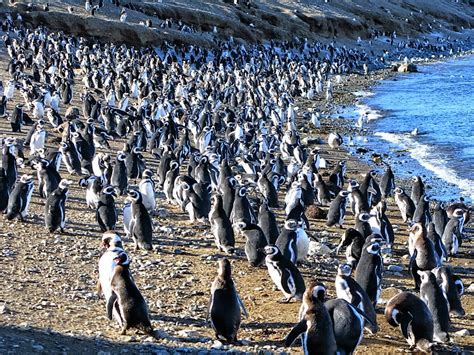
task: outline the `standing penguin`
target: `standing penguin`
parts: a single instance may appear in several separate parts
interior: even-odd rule
[[[434,328],[432,315],[426,304],[419,298],[413,294],[408,292],[401,292],[389,300],[385,309],[385,317],[387,321],[391,326],[395,327],[399,326],[404,337],[412,349],[417,348],[424,352],[429,352],[432,346]]]
[[[46,201],[45,208],[45,221],[46,227],[50,233],[53,233],[59,229],[62,234],[64,232],[65,220],[65,211],[66,213],[65,203],[67,199],[68,191],[70,185],[72,181],[64,179],[60,181],[58,188],[53,191],[48,197]]]
[[[21,176],[20,180],[16,183],[10,195],[9,194],[6,216],[7,220],[11,220],[18,216],[22,222],[28,214],[29,206],[34,188],[33,181],[33,176],[25,174]]]
[[[209,303],[209,313],[211,324],[217,339],[223,338],[229,343],[237,343],[237,333],[239,329],[241,321],[241,311],[247,318],[248,315],[243,303],[236,289],[232,278],[230,261],[226,259],[221,259],[218,265],[218,274],[214,280],[211,287],[211,295]]]
[[[235,246],[235,238],[233,229],[229,219],[224,211],[222,197],[219,193],[211,197],[213,205],[209,214],[209,219],[211,226],[211,231],[213,235],[218,249],[223,251],[229,254],[233,254]]]
[[[8,185],[7,176],[4,168],[0,166],[0,212],[4,212],[7,209],[9,196],[9,189]]]
[[[272,280],[277,287],[285,296],[278,302],[288,303],[293,298],[300,300],[302,299],[305,288],[303,277],[295,265],[289,260],[283,256],[279,249],[275,246],[267,246],[264,248],[266,256],[266,263],[269,274]]]
[[[375,308],[381,294],[382,286],[382,282],[383,262],[380,253],[380,244],[381,239],[376,235],[372,235],[367,238],[362,250],[361,257],[355,271],[355,280],[362,288],[366,292]]]
[[[283,256],[295,265],[298,257],[297,242],[297,234],[298,222],[292,219],[285,221],[284,227],[281,232],[277,239],[275,244],[281,252]]]
[[[335,286],[337,297],[345,300],[362,311],[368,320],[364,322],[367,329],[373,334],[378,333],[378,328],[375,309],[368,295],[356,281],[350,276],[352,268],[349,264],[343,264],[339,266],[335,281]]]
[[[444,343],[449,341],[449,335],[448,333],[450,325],[448,305],[448,302],[441,288],[438,284],[436,277],[431,271],[418,271],[421,279],[420,294],[420,298],[425,302],[432,314],[434,326],[434,339],[435,341]]]
[[[278,193],[275,187],[265,174],[258,172],[257,174],[258,176],[257,185],[260,191],[263,196],[269,207],[274,208],[279,208]]]
[[[120,195],[123,195],[125,193],[128,186],[127,169],[125,162],[127,156],[124,152],[120,151],[117,154],[116,160],[112,170],[111,181],[111,185],[118,189]]]
[[[414,203],[416,207],[417,206],[420,199],[425,193],[425,189],[424,184],[420,176],[413,176],[413,181],[411,193],[411,199]]]
[[[107,302],[107,310],[108,318],[112,319],[114,313],[120,316],[116,318],[121,328],[121,335],[125,335],[127,330],[133,327],[141,330],[147,334],[154,336],[154,332],[149,318],[148,309],[146,302],[136,285],[129,270],[129,260],[127,254],[122,251],[114,260],[116,263],[111,279],[111,289],[112,293]]]
[[[415,211],[413,217],[413,222],[416,223],[423,223],[426,227],[430,221],[431,223],[431,215],[429,209],[429,199],[426,195],[422,195],[416,205]]]
[[[458,251],[462,241],[462,227],[464,223],[464,210],[459,208],[454,211],[445,228],[442,237],[442,241],[445,246],[449,256],[455,256]]]
[[[109,230],[115,230],[116,225],[118,217],[114,197],[116,196],[114,188],[111,186],[106,186],[101,190],[97,204],[96,213],[96,219],[102,232]]]
[[[381,192],[382,194],[382,198],[384,199],[391,196],[395,188],[395,180],[393,172],[390,166],[387,166],[387,168],[384,173],[381,180],[380,185]]]
[[[347,262],[351,265],[352,269],[356,269],[355,268],[360,259],[362,252],[363,247],[365,243],[365,239],[360,232],[353,228],[348,228],[342,236],[341,241],[336,250],[336,254],[339,254],[339,252],[342,247],[346,247],[346,251],[345,254]]]
[[[337,353],[337,345],[334,330],[333,322],[327,309],[324,305],[324,291],[321,293],[321,286],[313,283],[305,290],[300,311],[300,319],[299,323],[295,325],[285,339],[285,346],[288,347],[292,345],[298,337],[302,336],[303,351],[305,355],[316,354],[332,355]]]
[[[268,207],[267,203],[263,202],[260,206],[258,216],[258,225],[262,230],[267,240],[267,245],[271,245],[275,244],[277,239],[279,235],[279,232],[277,223],[276,218],[274,214]]]
[[[253,210],[247,197],[247,189],[243,186],[235,190],[235,196],[233,205],[230,217],[231,222],[234,223],[240,220],[243,220],[247,222],[255,223],[257,222],[255,214]]]
[[[411,273],[415,283],[415,288],[419,290],[420,283],[419,270],[425,271],[429,271],[439,266],[440,266],[440,260],[433,244],[427,237],[426,228],[421,223],[415,223],[410,230],[409,238],[410,266]]]
[[[235,224],[240,233],[246,237],[245,252],[248,261],[250,265],[256,267],[261,265],[264,263],[265,259],[264,247],[267,246],[267,240],[263,232],[259,226],[245,221],[239,221]]]
[[[434,207],[432,217],[433,222],[435,226],[436,231],[439,236],[442,236],[444,232],[445,227],[448,222],[448,218],[446,210],[443,208],[441,203],[437,202]]]
[[[369,222],[370,218],[370,215],[366,212],[361,212],[361,213],[355,216],[355,224],[354,228],[362,235],[364,239],[366,238],[373,233],[371,226]]]
[[[329,227],[333,226],[337,224],[342,228],[344,222],[345,212],[348,197],[349,193],[348,191],[341,191],[333,201],[331,202],[330,207],[328,212],[326,225]]]
[[[413,202],[410,197],[406,194],[402,188],[398,187],[394,189],[395,195],[395,201],[399,209],[402,216],[403,222],[407,222],[413,218],[415,211],[415,206]]]
[[[331,193],[329,189],[323,179],[321,175],[319,173],[315,175],[315,182],[316,198],[318,202],[321,206],[329,206],[331,202]]]
[[[461,289],[463,289],[463,285],[461,280],[453,274],[451,266],[441,266],[432,270],[435,275],[438,283],[441,287],[448,301],[449,310],[452,315],[461,317],[465,315],[465,312],[462,306],[460,298],[463,292],[459,292],[458,287],[459,285]]]
[[[38,151],[45,148],[44,147],[46,138],[46,131],[44,128],[43,121],[40,120],[35,127],[30,139],[29,143],[30,151],[30,155],[33,155]]]
[[[152,178],[153,174],[150,169],[145,169],[142,174],[142,179],[139,184],[139,190],[142,196],[143,204],[148,211],[151,212],[155,211],[156,205],[155,188],[155,184]]]
[[[134,242],[136,251],[140,248],[147,250],[151,250],[152,246],[153,224],[150,216],[146,208],[143,203],[142,195],[139,191],[135,190],[129,190],[127,194],[131,201],[131,218],[129,226],[129,232]]]
[[[381,235],[385,242],[388,247],[391,248],[394,242],[394,231],[391,223],[389,219],[386,214],[387,206],[385,200],[381,200],[376,206],[372,208],[371,212],[371,216],[369,220],[370,225],[373,233]]]
[[[448,254],[446,249],[442,241],[441,236],[437,234],[435,226],[436,225],[432,222],[428,223],[427,234],[428,239],[430,239],[433,244],[435,248],[436,253],[438,254],[439,261],[441,264],[444,260],[448,258]]]
[[[24,123],[24,118],[23,105],[19,104],[17,104],[14,109],[12,113],[10,118],[10,122],[12,130],[12,132],[21,132],[21,128]]]

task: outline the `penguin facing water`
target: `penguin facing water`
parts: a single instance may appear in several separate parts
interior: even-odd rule
[[[232,278],[230,262],[226,259],[221,259],[218,265],[218,274],[214,280],[211,287],[211,295],[209,305],[209,314],[211,325],[214,330],[217,339],[223,338],[229,343],[237,343],[237,334],[240,327],[241,319],[241,313],[248,317],[246,309],[236,289]]]

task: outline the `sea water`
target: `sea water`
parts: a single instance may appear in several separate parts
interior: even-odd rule
[[[468,202],[474,202],[474,55],[441,63],[418,66],[419,73],[397,75],[394,79],[383,81],[375,87],[371,93],[361,93],[358,106],[358,124],[370,132],[368,136],[358,138],[362,145],[380,154],[387,154],[384,160],[390,163],[397,176],[405,178],[419,174],[429,187],[427,193],[431,198],[448,201],[464,196]]]

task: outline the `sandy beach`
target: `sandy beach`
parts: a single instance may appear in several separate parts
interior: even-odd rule
[[[0,218],[0,270],[0,352],[5,354],[38,352],[57,353],[165,353],[198,352],[203,354],[231,350],[236,353],[301,353],[301,347],[284,348],[282,341],[296,322],[300,303],[277,304],[280,294],[269,278],[266,268],[250,268],[243,252],[245,241],[236,237],[237,254],[229,257],[235,271],[234,280],[249,314],[243,321],[239,334],[240,344],[216,346],[213,333],[206,319],[210,287],[216,273],[217,261],[226,255],[217,251],[208,225],[189,222],[186,214],[177,207],[167,204],[162,193],[158,192],[153,240],[155,247],[153,251],[134,251],[131,239],[124,239],[126,249],[130,250],[135,281],[148,303],[153,326],[162,335],[160,340],[132,332],[122,337],[115,323],[108,320],[104,303],[96,294],[101,233],[95,221],[94,212],[85,206],[85,190],[78,185],[78,177],[70,175],[62,165],[60,175],[73,181],[67,202],[66,233],[49,235],[43,224],[44,202],[35,189],[30,208],[30,216],[25,223]],[[357,101],[356,92],[369,90],[381,80],[398,75],[390,68],[371,71],[368,75],[358,74],[344,75],[340,84],[336,85],[330,103],[321,95],[312,100],[301,99],[296,102],[298,109],[298,130],[310,149],[318,148],[329,165],[321,172],[325,180],[339,160],[347,160],[347,179],[361,179],[376,163],[367,164],[356,156],[349,154],[346,147],[331,149],[327,143],[327,135],[335,129],[346,138],[357,131],[354,122],[339,117],[339,112]],[[395,230],[395,241],[392,254],[384,257],[384,274],[382,297],[376,309],[380,331],[375,335],[366,334],[356,353],[391,353],[407,351],[408,347],[399,329],[391,327],[386,321],[383,313],[386,302],[399,291],[413,291],[413,283],[408,267],[408,230],[394,201],[389,198],[387,214]],[[458,256],[449,261],[455,271],[462,279],[467,290],[461,300],[467,314],[462,318],[452,318],[452,342],[444,346],[445,351],[474,352],[474,275],[473,270],[474,230],[471,221],[465,228],[465,239]],[[344,261],[344,256],[334,254],[344,230],[326,227],[324,219],[309,218],[311,227],[307,232],[323,250],[322,255],[310,255],[299,269],[306,280],[316,280],[326,284],[329,298],[335,298],[334,280],[338,264]],[[0,41],[0,78],[4,83],[9,79],[7,51]],[[316,130],[302,114],[312,108],[322,113],[321,128]],[[62,108],[63,113],[69,107],[82,107],[78,94],[85,88],[78,79],[74,87],[75,95],[70,105]],[[0,118],[0,135],[21,138],[26,134],[12,134],[9,121]],[[47,147],[54,147],[61,136],[48,127]],[[148,151],[145,156],[149,168],[155,172],[159,164]],[[110,142],[112,151],[120,150],[126,140],[121,138]],[[22,99],[18,93],[7,106],[9,113]],[[354,226],[354,216],[348,210],[344,226]],[[275,211],[281,224],[285,217],[283,208]],[[33,23],[42,23],[41,14],[32,14]],[[471,333],[467,336],[455,336],[456,332],[466,329]],[[203,44],[212,41],[205,33],[199,40]],[[53,0],[51,7],[56,11],[62,5]],[[119,207],[123,206],[124,197],[119,197],[116,202]],[[409,182],[397,180],[397,185],[407,187]],[[120,215],[118,232],[124,235]],[[31,173],[31,168],[21,168],[20,173]],[[353,43],[354,38],[344,37],[344,42]],[[69,16],[64,12],[60,20],[65,22]],[[285,189],[280,194],[280,200],[284,199]],[[150,41],[159,40],[150,34]],[[174,6],[183,5],[178,0]],[[305,26],[300,31],[309,31]]]

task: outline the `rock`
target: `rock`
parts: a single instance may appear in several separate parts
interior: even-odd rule
[[[323,219],[323,220],[327,218],[327,211],[326,211],[319,207],[315,205],[312,205],[308,207],[306,211],[306,214],[308,218],[319,219]]]
[[[218,340],[215,340],[211,347],[213,349],[214,349],[218,350],[223,349],[224,345],[223,343]]]
[[[464,329],[460,330],[452,334],[456,337],[463,337],[468,336],[470,335],[470,331],[467,329]]]
[[[400,272],[404,270],[404,267],[400,265],[389,265],[387,269],[388,271],[395,272]]]
[[[474,293],[474,283],[470,283],[472,284],[466,289],[466,292],[473,293]]]
[[[44,351],[44,346],[40,344],[33,344],[32,347],[33,350],[36,351],[40,352]]]
[[[317,256],[326,255],[330,254],[332,250],[326,245],[319,242],[314,241],[310,241],[308,255],[313,256]]]

